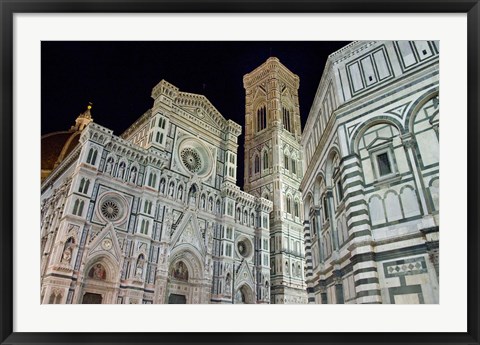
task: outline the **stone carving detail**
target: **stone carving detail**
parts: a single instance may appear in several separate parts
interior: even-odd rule
[[[182,159],[182,161],[186,168],[191,172],[198,172],[202,167],[202,162],[200,156],[196,150],[192,148],[188,147],[184,149],[183,149],[180,154]]]

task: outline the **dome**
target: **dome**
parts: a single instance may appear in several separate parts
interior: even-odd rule
[[[61,131],[44,135],[41,139],[41,161],[42,181],[48,176],[55,167],[59,165],[68,154],[78,145],[81,131]]]
[[[43,182],[58,165],[72,152],[79,143],[80,135],[82,131],[88,123],[92,121],[91,115],[90,113],[91,105],[89,105],[86,111],[77,117],[75,125],[71,127],[69,131],[59,131],[46,134],[41,137],[41,181]]]

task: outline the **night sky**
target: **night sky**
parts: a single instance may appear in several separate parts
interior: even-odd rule
[[[93,102],[92,117],[96,123],[113,130],[118,136],[154,104],[150,96],[152,88],[163,79],[178,87],[181,91],[205,95],[226,119],[231,119],[244,127],[245,93],[243,86],[243,76],[262,64],[269,56],[275,56],[289,69],[300,77],[299,97],[302,127],[306,120],[326,62],[327,56],[350,42],[322,42],[318,41],[264,42],[259,41],[239,42],[176,42],[60,42],[42,42],[41,51],[41,134],[69,129],[79,114],[85,110],[89,102]],[[243,162],[243,127],[239,142],[238,162]],[[237,174],[238,185],[243,186],[243,167],[239,167]]]

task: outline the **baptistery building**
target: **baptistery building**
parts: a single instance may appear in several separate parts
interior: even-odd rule
[[[352,43],[329,56],[302,135],[305,172],[300,187],[303,203],[306,258],[306,279],[309,303],[439,303],[439,297],[439,96],[439,45],[437,41],[361,41]]]

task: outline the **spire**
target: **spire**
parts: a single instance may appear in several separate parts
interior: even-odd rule
[[[90,102],[89,102],[86,110],[78,116],[75,122],[75,126],[72,126],[71,130],[80,131],[82,131],[89,123],[93,121],[91,114],[92,103]]]

